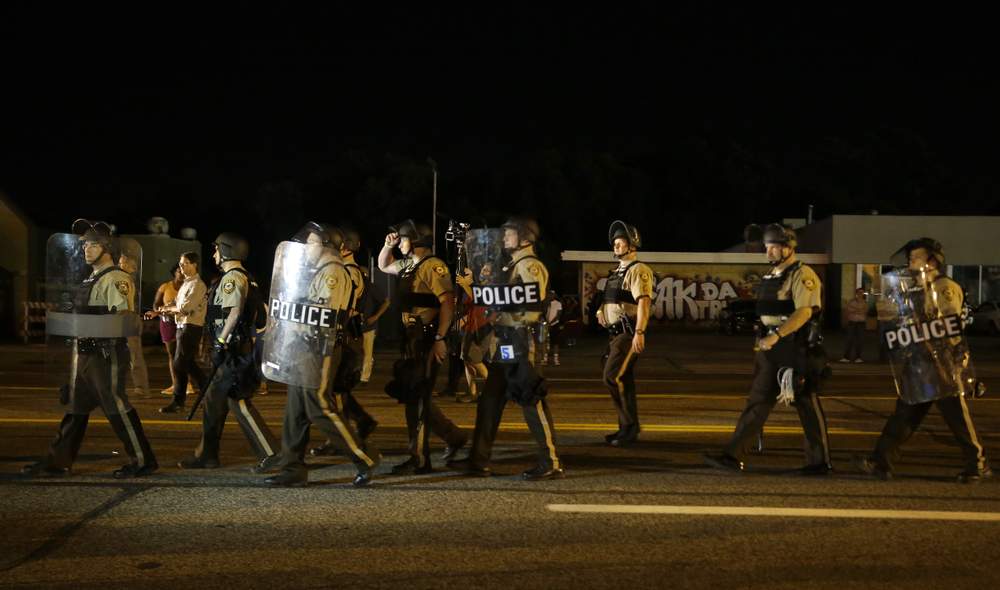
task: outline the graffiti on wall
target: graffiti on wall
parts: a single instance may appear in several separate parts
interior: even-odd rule
[[[732,300],[753,298],[755,288],[763,274],[767,272],[768,265],[682,264],[650,264],[656,278],[652,308],[652,315],[656,320],[698,324],[717,320],[722,309]],[[599,300],[611,266],[599,263],[584,263],[583,268],[582,300],[596,304]]]

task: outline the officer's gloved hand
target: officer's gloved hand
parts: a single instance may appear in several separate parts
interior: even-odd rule
[[[794,383],[794,372],[792,368],[788,367],[783,367],[777,372],[777,377],[780,389],[777,401],[781,403],[786,407],[793,403],[795,398]]]

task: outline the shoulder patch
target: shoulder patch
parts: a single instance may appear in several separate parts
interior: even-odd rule
[[[437,265],[433,267],[434,272],[441,276],[445,276],[447,274],[447,270],[445,266],[441,265]]]
[[[223,284],[223,292],[227,294],[232,293],[235,289],[235,280],[229,280]]]
[[[126,280],[115,281],[115,286],[120,293],[125,296],[128,296],[130,289],[129,282]]]
[[[537,276],[541,274],[541,267],[538,263],[533,263],[528,266],[528,272],[533,275]]]
[[[816,281],[811,278],[805,278],[802,280],[802,284],[807,290],[811,291],[816,289],[817,285]]]
[[[325,282],[327,289],[333,289],[337,284],[337,278],[332,275],[327,275]]]

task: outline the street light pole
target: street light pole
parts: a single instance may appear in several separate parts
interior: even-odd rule
[[[432,253],[436,254],[436,236],[437,214],[437,179],[438,175],[437,164],[432,158],[428,157],[426,162],[431,166],[432,172],[432,234],[433,238],[432,247]]]

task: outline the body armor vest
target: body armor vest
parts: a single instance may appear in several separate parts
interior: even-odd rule
[[[417,270],[426,262],[431,259],[437,257],[432,256],[428,256],[409,268],[399,273],[399,282],[397,288],[397,296],[400,303],[400,310],[404,312],[412,312],[414,308],[440,308],[440,300],[432,293],[415,293],[414,290]]]
[[[604,291],[604,303],[609,304],[635,304],[636,302],[630,290],[622,288],[626,274],[630,268],[639,262],[636,260],[623,267],[611,271],[607,280]]]
[[[757,289],[757,296],[756,309],[759,316],[790,316],[795,310],[794,300],[777,300],[778,293],[787,281],[801,266],[803,262],[799,261],[786,269],[782,274],[775,276],[769,274],[764,276]]]
[[[92,275],[83,281],[76,292],[76,300],[74,303],[74,309],[77,313],[95,315],[99,315],[111,313],[108,309],[107,305],[97,306],[91,306],[89,303],[93,289],[101,278],[107,274],[115,270],[122,270],[117,266],[112,266]]]

